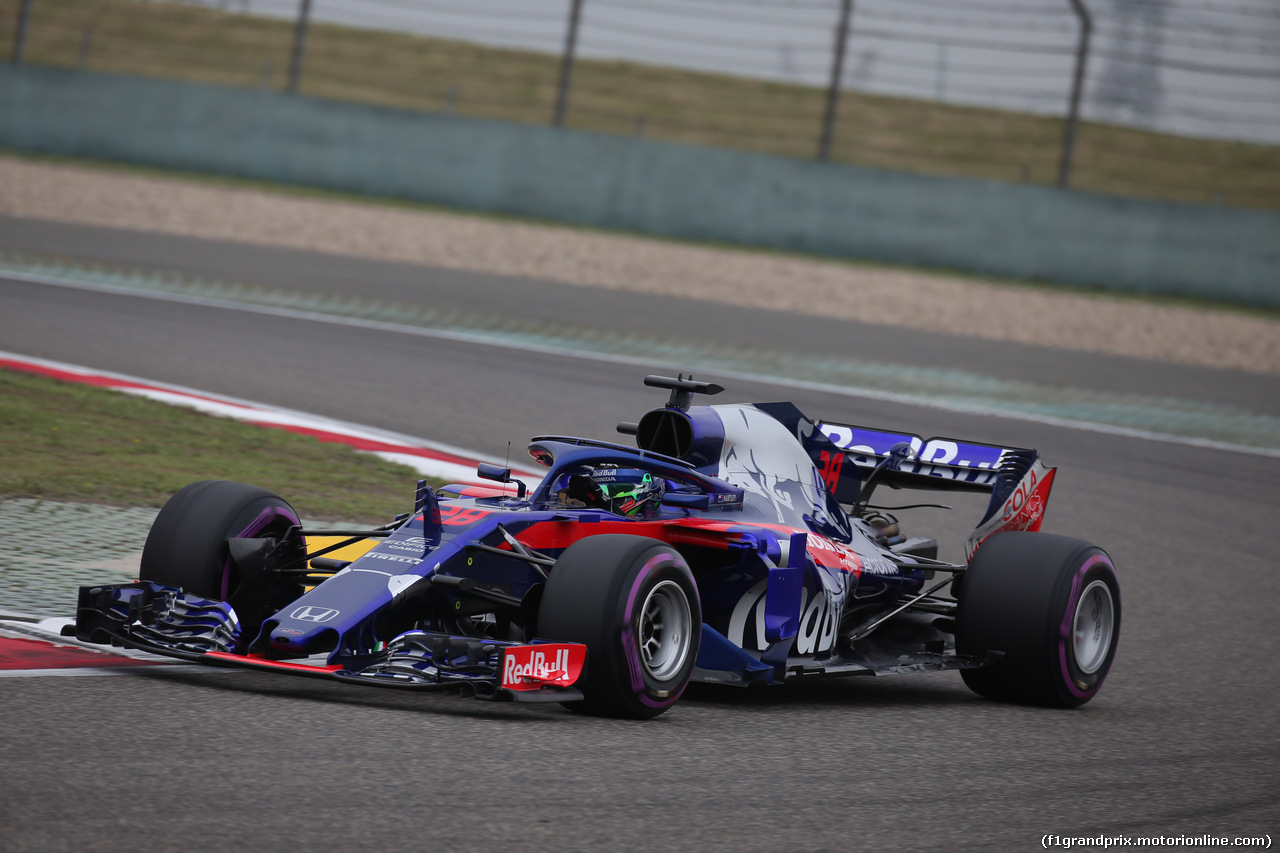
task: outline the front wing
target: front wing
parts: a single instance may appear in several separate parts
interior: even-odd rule
[[[587,648],[581,644],[534,641],[526,644],[487,640],[421,631],[405,632],[375,651],[338,660],[279,660],[240,651],[248,645],[234,610],[226,603],[183,593],[179,588],[143,581],[131,584],[80,587],[75,626],[76,637],[83,641],[114,644],[193,662],[279,672],[374,686],[433,691],[469,691],[474,697],[496,701],[561,702],[581,700],[584,696],[575,685],[585,666]]]

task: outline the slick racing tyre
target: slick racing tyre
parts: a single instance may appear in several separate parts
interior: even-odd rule
[[[1121,622],[1120,592],[1115,568],[1105,551],[1087,542],[1056,535],[1006,531],[980,546],[964,575],[958,592],[957,653],[979,656],[1002,653],[991,665],[961,671],[964,681],[975,692],[989,699],[1057,707],[1078,707],[1095,697],[1108,673],[1116,652]]]
[[[299,524],[297,513],[286,501],[270,491],[241,483],[209,480],[189,484],[174,494],[160,511],[145,542],[140,569],[140,579],[182,588],[184,592],[230,603],[237,613],[245,642],[253,640],[263,620],[303,593],[301,584],[272,580],[262,568],[245,570],[232,561],[227,539],[281,537],[292,527]],[[294,551],[305,554],[305,543],[300,536]]]
[[[699,648],[702,619],[696,585],[688,565],[676,550],[653,539],[629,535],[598,535],[579,541],[568,548],[550,571],[539,609],[537,635],[550,640],[584,643],[588,649],[586,669],[579,683],[585,697],[584,701],[565,704],[575,710],[604,716],[650,718],[663,713],[679,698],[691,676]]]

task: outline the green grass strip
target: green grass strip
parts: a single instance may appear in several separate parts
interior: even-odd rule
[[[146,400],[114,391],[0,369],[0,498],[30,498],[159,507],[177,488],[200,479],[223,479],[247,482],[279,493],[306,518],[382,523],[411,508],[417,474],[411,469],[350,448],[275,429],[268,429]]]

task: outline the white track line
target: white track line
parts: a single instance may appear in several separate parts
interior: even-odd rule
[[[16,281],[216,308],[226,310],[480,345],[575,359],[653,368],[687,369],[688,365],[663,362],[660,358],[648,358],[593,352],[589,350],[503,340],[483,334],[431,329],[276,307],[255,305],[211,298],[161,292],[149,292],[104,284],[83,282],[44,275],[4,271],[0,277]],[[1170,444],[1280,459],[1280,450],[1149,431],[1106,424],[1020,412],[1006,411],[881,390],[811,382],[775,376],[716,368],[715,373],[719,376],[787,388],[801,388],[831,395],[883,401],[944,411],[1036,423],[1062,428]]]

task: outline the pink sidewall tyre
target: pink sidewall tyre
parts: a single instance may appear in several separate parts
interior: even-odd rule
[[[958,595],[957,650],[960,654],[993,657],[991,665],[961,671],[965,682],[975,692],[989,699],[1055,707],[1077,707],[1091,700],[1099,691],[1113,663],[1120,633],[1121,601],[1117,572],[1110,558],[1101,548],[1084,541],[1048,534],[1007,531],[994,537],[979,548],[960,582]]]
[[[698,652],[701,629],[701,613],[696,584],[685,560],[673,548],[650,538],[626,535],[600,535],[581,540],[568,548],[553,567],[540,604],[537,634],[544,639],[584,643],[588,648],[587,667],[579,683],[585,700],[565,704],[574,710],[603,716],[649,718],[662,714],[678,700],[691,677]]]

